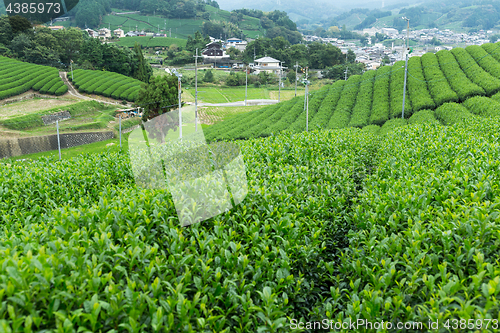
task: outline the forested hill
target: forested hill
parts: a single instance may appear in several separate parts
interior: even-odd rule
[[[426,1],[417,6],[411,6],[407,3],[377,9],[359,8],[347,11],[337,16],[324,19],[319,22],[325,30],[332,26],[340,27],[344,25],[349,29],[359,30],[372,27],[380,28],[387,27],[392,27],[400,30],[406,28],[406,22],[400,17],[405,16],[409,18],[412,27],[417,29],[428,28],[450,29],[456,31],[462,30],[467,31],[478,29],[490,30],[495,29],[500,29],[500,1],[496,0],[459,0],[455,1],[447,0],[438,2],[434,1]],[[303,22],[298,21],[299,28],[303,28]]]

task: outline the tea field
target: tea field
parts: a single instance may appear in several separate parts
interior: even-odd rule
[[[453,125],[444,126],[435,121],[397,127],[383,135],[374,135],[368,127],[292,133],[237,142],[246,162],[249,193],[242,203],[230,211],[189,227],[180,226],[170,194],[163,190],[142,190],[135,185],[126,153],[87,155],[58,162],[44,160],[0,165],[0,326],[3,332],[61,331],[164,332],[290,332],[292,318],[304,322],[327,320],[347,323],[362,319],[389,322],[436,322],[451,326],[453,319],[500,319],[500,249],[498,216],[500,171],[499,117],[484,118],[469,112],[462,104],[446,104],[437,114]],[[464,115],[453,123],[457,109]],[[476,331],[494,332],[491,326]],[[431,111],[420,111],[423,120]]]
[[[63,95],[68,91],[68,87],[64,84],[57,69],[52,67],[31,64],[0,56],[0,100],[10,97],[22,94],[31,89],[38,91],[42,94]]]
[[[102,95],[106,97],[110,97],[116,99],[120,99],[132,102],[135,100],[140,89],[142,82],[136,79],[120,74],[112,72],[77,69],[78,70],[73,71],[73,78],[68,74],[68,79],[72,81],[76,88],[78,88],[79,92]]]
[[[438,110],[445,103],[462,103],[472,97],[493,97],[500,92],[500,43],[494,44],[487,43],[481,46],[470,46],[464,49],[456,48],[451,51],[442,50],[434,54],[428,53],[420,57],[411,57],[408,66],[408,82],[406,94],[404,118],[412,124],[412,117],[422,110],[431,110],[432,115],[428,112],[429,117],[439,118]],[[326,85],[317,91],[311,92],[309,100],[309,129],[338,129],[348,127],[363,127],[371,125],[382,126],[387,122],[402,117],[404,70],[404,61],[400,61],[391,66],[385,66],[375,71],[368,71],[361,75],[352,76],[346,81],[337,81],[330,85]],[[306,130],[306,113],[304,105],[304,97],[296,97],[291,100],[250,112],[212,126],[207,131],[208,140],[244,139],[269,136],[284,130],[296,133]],[[484,101],[490,104],[497,101]]]

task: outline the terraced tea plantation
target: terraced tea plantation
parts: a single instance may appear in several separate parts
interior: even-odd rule
[[[463,324],[462,319],[482,332],[494,332],[492,326],[500,320],[500,226],[498,220],[500,170],[499,117],[485,118],[469,113],[465,107],[457,103],[444,106],[435,113],[448,120],[460,109],[464,117],[448,127],[435,122],[398,127],[384,135],[373,135],[369,130],[353,128],[287,134],[238,142],[247,166],[249,193],[243,202],[231,211],[185,228],[180,226],[170,194],[162,190],[145,190],[135,187],[127,155],[122,153],[90,155],[54,163],[44,160],[0,165],[0,326],[3,332],[62,331],[169,332],[290,332],[301,320],[305,332],[318,332],[304,322],[331,320],[330,325],[347,325],[360,319],[384,323],[411,322],[424,324],[414,332],[430,331],[427,323],[439,320],[443,333]],[[489,109],[481,98],[468,100],[487,114]],[[353,331],[372,332],[362,326]]]
[[[112,72],[77,69],[73,73],[73,80],[69,74],[67,79],[70,79],[78,90],[83,93],[95,94],[116,99],[120,99],[132,102],[135,100],[140,89],[142,82],[124,75]]]
[[[500,43],[477,46],[470,46],[465,49],[456,48],[451,51],[442,50],[434,54],[428,53],[420,57],[410,57],[408,68],[408,81],[405,105],[404,122],[413,122],[412,117],[422,110],[431,110],[429,117],[439,118],[437,111],[444,103],[463,103],[469,98],[478,96],[491,97],[500,92]],[[375,71],[368,71],[360,76],[352,76],[346,81],[338,81],[311,94],[309,101],[309,129],[336,129],[348,127],[383,126],[386,122],[402,117],[404,70],[404,61],[399,61],[393,66],[385,66]],[[294,99],[237,116],[208,128],[206,133],[209,140],[244,139],[269,136],[284,130],[296,133],[306,130],[306,115],[303,96]]]
[[[27,63],[0,56],[0,100],[21,94],[31,89],[38,91],[42,94],[61,95],[65,94],[68,90],[68,88],[59,76],[59,72],[56,68],[45,66]]]

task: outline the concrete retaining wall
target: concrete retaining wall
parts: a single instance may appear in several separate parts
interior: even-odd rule
[[[22,138],[0,139],[0,158],[6,158],[28,154],[49,151],[58,149],[57,134],[52,135]],[[114,132],[88,132],[84,133],[72,133],[60,134],[60,141],[61,149],[112,139],[114,136]]]
[[[71,114],[67,111],[62,111],[57,113],[41,117],[45,125],[56,123],[57,120],[60,121],[64,120],[69,119],[71,118]]]

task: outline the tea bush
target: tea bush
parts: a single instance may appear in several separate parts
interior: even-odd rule
[[[367,71],[362,75],[359,90],[353,110],[349,124],[350,127],[362,127],[367,125],[369,121],[372,107],[373,87],[376,74],[376,71]]]
[[[443,73],[440,68],[436,55],[432,53],[425,53],[421,58],[422,67],[426,82],[427,80],[428,89],[436,104],[437,105],[441,105],[448,102],[458,102],[459,100],[458,95],[452,90],[448,81]]]
[[[373,91],[373,101],[371,114],[370,121],[371,124],[382,125],[389,119],[390,108],[389,99],[389,92],[390,78],[392,67],[385,66],[378,70],[375,79]]]
[[[474,59],[465,49],[461,48],[455,48],[450,52],[454,55],[461,67],[464,72],[470,80],[479,86],[483,88],[487,95],[490,96],[494,94],[500,90],[500,79],[491,75],[479,66]]]
[[[343,89],[342,94],[333,112],[328,124],[328,128],[333,129],[338,129],[347,127],[349,123],[351,116],[352,110],[355,104],[359,89],[361,77],[360,75],[352,75],[346,82]]]
[[[465,48],[465,49],[472,57],[483,69],[496,78],[500,78],[500,64],[490,55],[485,51],[485,49],[480,46],[476,45],[472,45]],[[500,51],[498,48],[495,52]]]
[[[417,124],[428,123],[439,124],[439,122],[436,118],[433,110],[420,110],[419,112],[415,113],[408,119],[408,123],[411,124]]]
[[[3,70],[0,70],[0,99],[3,99],[21,94],[31,89],[38,91],[45,94],[55,94],[56,91],[50,91],[50,86],[46,86],[47,82],[57,83],[60,85],[64,84],[59,76],[57,69],[51,67],[32,64],[27,63],[0,56],[0,66]]]
[[[436,56],[439,62],[440,67],[451,87],[457,94],[460,101],[465,101],[467,98],[478,95],[485,95],[485,91],[480,87],[471,81],[462,70],[460,66],[452,53],[448,51],[442,50],[438,52],[437,51]]]
[[[484,117],[491,117],[500,115],[500,102],[497,101],[491,98],[482,97],[478,95],[477,97],[473,97],[464,102],[463,105],[472,113]]]
[[[412,107],[412,112],[417,112],[424,109],[434,109],[436,105],[430,94],[423,71],[421,57],[413,57],[409,59],[408,66],[408,96],[411,101]],[[405,113],[406,115],[406,108]]]
[[[392,70],[390,76],[390,87],[389,91],[390,97],[390,118],[396,118],[401,116],[402,112],[404,82],[405,70],[405,61],[398,61],[392,66]],[[408,93],[409,87],[407,86],[407,93],[405,101],[405,114],[410,115],[412,114],[412,108],[410,100]]]
[[[137,95],[132,92],[139,90],[142,82],[127,76],[112,72],[87,70],[79,69],[74,71],[73,76],[74,76],[72,82],[79,90],[81,92],[92,94],[97,94],[116,99],[125,99],[132,102],[135,101]]]

